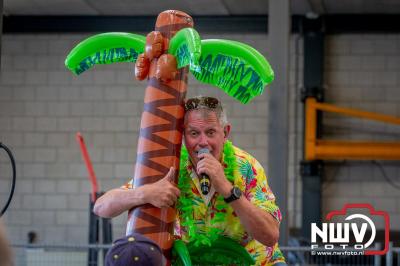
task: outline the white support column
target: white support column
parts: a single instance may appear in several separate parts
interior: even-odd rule
[[[288,129],[289,73],[289,46],[291,27],[291,20],[289,0],[269,0],[268,38],[270,46],[269,59],[272,67],[275,73],[275,79],[270,88],[268,131],[269,140],[268,145],[268,169],[269,183],[277,199],[277,203],[281,210],[283,217],[283,221],[280,228],[280,239],[279,243],[286,246],[288,242],[288,197],[287,193],[288,183]]]

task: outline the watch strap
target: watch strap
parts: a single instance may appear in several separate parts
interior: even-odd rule
[[[224,198],[224,200],[227,204],[228,203],[232,202],[240,198],[241,194],[241,192],[239,188],[237,187],[233,187],[231,191],[231,195],[226,198]],[[239,195],[237,195],[235,194],[235,190],[239,191]]]

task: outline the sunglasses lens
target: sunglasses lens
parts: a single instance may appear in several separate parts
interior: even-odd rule
[[[219,102],[216,98],[207,97],[206,99],[205,97],[205,105],[206,105],[210,108],[216,108]]]
[[[210,97],[203,97],[199,98],[192,98],[186,101],[185,106],[185,110],[187,111],[197,109],[202,106],[212,109],[216,109],[216,108],[220,107],[218,99]]]
[[[198,108],[200,101],[200,99],[195,98],[191,98],[193,99],[189,99],[185,104],[185,107],[186,111],[196,109]]]

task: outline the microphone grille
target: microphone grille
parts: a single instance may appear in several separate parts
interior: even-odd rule
[[[209,149],[205,148],[203,148],[199,150],[198,153],[199,155],[202,154],[210,153]]]

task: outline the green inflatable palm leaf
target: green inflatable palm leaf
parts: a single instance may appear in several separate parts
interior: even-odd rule
[[[250,46],[236,41],[213,39],[201,40],[201,56],[199,62],[199,67],[198,71],[191,71],[198,81],[217,86],[236,99],[245,104],[263,92],[266,85],[270,84],[274,78],[274,73],[268,61],[256,50]]]
[[[78,75],[97,64],[109,64],[117,62],[135,62],[139,54],[144,52],[145,47],[146,37],[141,35],[126,33],[112,32],[114,33],[108,33],[98,34],[88,38],[78,44],[68,55],[65,61],[66,67],[74,73]]]
[[[199,67],[198,63],[201,53],[201,42],[200,37],[197,31],[192,28],[184,28],[176,33],[176,34],[171,40],[169,46],[168,53],[174,55],[177,60],[177,67],[180,68],[184,67],[188,65],[190,66],[190,70],[195,72],[199,71]]]

